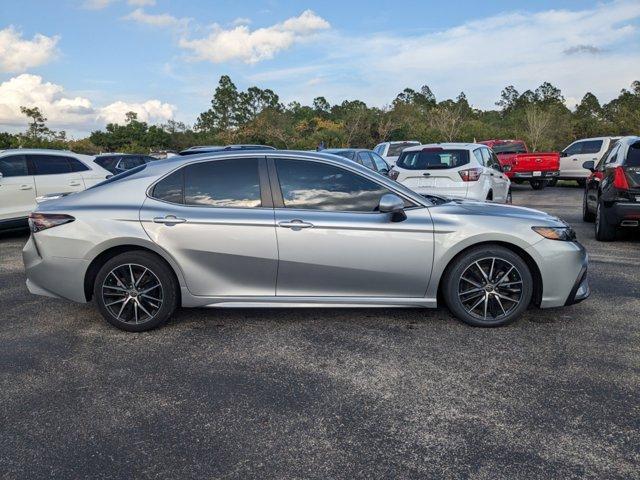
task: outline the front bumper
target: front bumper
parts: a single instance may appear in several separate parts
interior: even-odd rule
[[[590,293],[590,288],[587,277],[588,265],[586,261],[567,299],[565,306],[573,305],[582,301],[589,297]]]
[[[504,172],[510,179],[523,179],[523,180],[527,179],[531,180],[532,179],[548,179],[557,178],[559,175],[559,171],[540,171],[539,175],[532,171],[530,172],[511,172]]]

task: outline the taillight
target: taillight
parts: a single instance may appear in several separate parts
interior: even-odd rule
[[[72,222],[76,219],[70,215],[60,214],[31,213],[28,219],[30,230],[34,233],[68,223]]]
[[[464,182],[477,181],[480,177],[482,173],[483,169],[481,168],[472,168],[470,169],[462,170],[458,172],[461,178]]]
[[[388,177],[392,179],[393,180],[397,180],[397,179],[399,176],[399,171],[395,170],[396,169],[391,169],[388,174]]]
[[[614,168],[614,177],[613,184],[614,188],[621,190],[629,190],[629,185],[626,176],[625,172],[622,166],[618,166]]]

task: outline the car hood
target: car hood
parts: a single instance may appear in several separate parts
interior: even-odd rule
[[[481,215],[516,218],[533,222],[543,225],[566,225],[563,221],[556,217],[542,211],[524,207],[486,202],[482,202],[463,200],[453,200],[458,204],[460,208],[477,215]]]

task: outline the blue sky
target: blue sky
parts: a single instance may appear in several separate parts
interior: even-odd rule
[[[492,107],[503,87],[512,83],[520,92],[548,80],[561,88],[570,107],[589,90],[607,102],[640,76],[640,1],[621,0],[608,2],[572,1],[493,1],[451,0],[445,3],[429,1],[283,1],[61,0],[55,1],[3,0],[0,4],[0,130],[21,130],[25,123],[18,112],[20,104],[40,105],[54,127],[66,129],[78,137],[111,121],[122,121],[125,112],[132,109],[149,122],[161,122],[172,117],[192,125],[200,112],[206,109],[220,75],[229,74],[240,89],[253,85],[275,90],[285,102],[296,100],[306,104],[321,94],[334,103],[356,98],[378,106],[389,104],[401,89],[429,84],[438,99],[451,98],[463,90],[472,104],[481,108]]]

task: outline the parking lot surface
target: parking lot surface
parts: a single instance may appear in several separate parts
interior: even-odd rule
[[[380,478],[621,478],[640,477],[640,236],[632,233],[614,243],[595,242],[592,225],[581,222],[581,189],[563,186],[534,192],[527,186],[514,186],[514,203],[552,212],[572,224],[590,255],[591,299],[572,307],[543,311],[532,309],[513,325],[498,329],[474,329],[455,320],[446,310],[393,309],[181,310],[165,328],[142,334],[123,333],[107,325],[93,306],[29,295],[26,288],[20,250],[28,237],[24,233],[0,235],[0,478]]]

